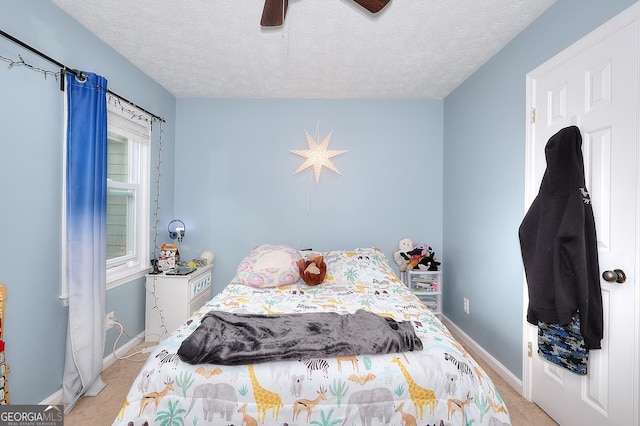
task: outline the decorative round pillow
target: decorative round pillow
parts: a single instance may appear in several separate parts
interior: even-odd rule
[[[238,267],[236,277],[244,284],[253,287],[273,287],[293,284],[300,279],[300,275],[297,262],[302,258],[299,251],[291,247],[282,245],[264,244],[256,247],[245,257]]]

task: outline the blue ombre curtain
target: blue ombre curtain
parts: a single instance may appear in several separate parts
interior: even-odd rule
[[[82,72],[83,79],[66,73],[67,100],[66,145],[66,272],[68,283],[69,314],[65,366],[63,380],[63,402],[68,404],[66,410],[70,411],[81,396],[96,396],[105,386],[100,375],[102,370],[105,341],[106,248],[107,105],[106,100],[107,82],[105,78],[92,73]]]

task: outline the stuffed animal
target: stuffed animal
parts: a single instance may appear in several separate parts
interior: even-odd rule
[[[412,256],[409,252],[415,249],[416,245],[408,238],[402,238],[399,243],[399,248],[394,251],[393,256],[396,263],[400,266],[404,265]]]
[[[408,238],[404,238],[400,240],[398,249],[393,252],[394,259],[399,266],[401,272],[417,268],[423,270],[438,270],[438,266],[442,263],[435,261],[435,253],[431,247],[427,245],[422,246],[418,246]]]
[[[423,270],[436,271],[441,263],[435,260],[435,253],[431,247],[425,244],[422,255],[417,265],[419,269]]]
[[[311,256],[306,259],[302,259],[297,262],[300,274],[301,277],[306,284],[310,286],[314,286],[322,283],[326,275],[326,264],[320,254],[315,256]]]

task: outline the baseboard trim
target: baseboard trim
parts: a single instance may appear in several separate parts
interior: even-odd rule
[[[450,331],[455,334],[457,338],[475,352],[475,354],[485,362],[501,377],[513,388],[521,395],[523,395],[523,387],[522,380],[516,376],[488,352],[449,319],[443,315],[441,320]]]
[[[119,359],[115,356],[121,357],[125,355],[132,349],[142,341],[144,341],[144,331],[136,336],[130,339],[128,342],[121,346],[109,355],[103,359],[103,371],[107,368],[115,363]],[[42,405],[52,405],[61,404],[62,398],[62,387],[58,391],[48,397],[44,400],[39,403]]]

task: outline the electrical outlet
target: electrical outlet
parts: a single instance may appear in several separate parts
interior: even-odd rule
[[[114,312],[112,311],[107,314],[105,320],[105,327],[107,330],[111,328],[115,325],[116,320]]]
[[[463,310],[465,314],[469,314],[469,300],[467,298],[463,298]]]

